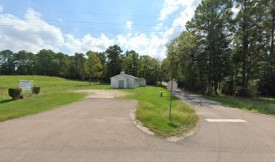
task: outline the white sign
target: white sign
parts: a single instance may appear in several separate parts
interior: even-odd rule
[[[31,80],[20,80],[19,82],[19,86],[23,91],[26,90],[31,90],[33,86],[33,81]]]

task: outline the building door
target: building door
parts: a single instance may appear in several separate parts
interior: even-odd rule
[[[119,80],[118,83],[118,88],[124,88],[124,80]]]

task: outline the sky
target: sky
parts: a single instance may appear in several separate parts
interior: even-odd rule
[[[0,50],[11,49],[14,53],[23,50],[29,51],[35,53],[42,49],[51,49],[57,52],[61,52],[72,55],[76,52],[85,53],[90,50],[98,52],[103,52],[110,46],[116,44],[120,46],[124,52],[127,50],[134,50],[141,55],[149,55],[160,60],[166,57],[166,44],[185,30],[185,23],[192,18],[195,10],[201,0],[105,0],[0,0]]]

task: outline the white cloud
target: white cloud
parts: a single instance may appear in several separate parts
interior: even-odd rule
[[[102,32],[100,36],[101,37],[96,38],[91,36],[90,34],[86,34],[83,38],[79,39],[75,38],[74,36],[69,34],[67,35],[65,35],[65,41],[64,46],[71,51],[71,53],[79,52],[84,53],[85,53],[90,50],[94,51],[101,52],[105,51],[108,47],[114,44],[114,41],[110,39],[105,35]]]
[[[144,55],[149,55],[155,58],[159,58],[161,59],[165,57],[165,40],[158,36],[154,33],[151,33],[149,36],[143,33],[141,34],[133,34],[125,36],[123,35],[118,35],[117,38],[117,43],[126,50],[134,50],[138,52],[139,54]]]
[[[178,0],[165,0],[163,8],[161,11],[160,15],[159,20],[163,21],[164,20],[171,14],[177,10],[178,10],[180,6],[178,5],[180,4]]]
[[[162,10],[161,9],[159,20],[162,21],[166,20],[169,15],[177,11],[182,8],[183,9],[185,10],[189,8],[194,8],[199,4],[201,0],[165,0]]]
[[[129,21],[126,22],[126,27],[127,29],[131,29],[132,27],[133,22]]]
[[[165,0],[164,8],[161,11],[160,21],[153,28],[154,32],[148,34],[142,33],[136,33],[120,34],[114,37],[108,37],[103,33],[96,37],[88,33],[81,38],[78,38],[71,34],[64,35],[58,27],[51,25],[44,21],[39,13],[31,9],[26,12],[24,20],[9,14],[0,14],[0,23],[3,27],[0,28],[0,35],[1,41],[0,46],[0,50],[9,49],[15,52],[21,50],[25,50],[33,52],[36,52],[42,49],[51,49],[57,51],[64,50],[72,54],[76,52],[80,52],[85,53],[90,50],[100,52],[105,50],[110,46],[116,43],[124,50],[134,50],[141,55],[149,55],[153,57],[161,59],[165,58],[166,52],[166,44],[172,39],[178,36],[185,28],[186,22],[192,18],[195,9],[201,0],[186,1],[184,0]],[[167,27],[163,21],[171,14],[181,8],[183,8],[181,12],[178,11],[179,15],[173,20],[171,26]],[[126,29],[132,29],[133,21],[126,21]]]
[[[81,39],[76,38],[72,35],[63,35],[60,29],[52,25],[50,25],[41,18],[41,15],[32,9],[28,9],[23,20],[10,14],[0,14],[0,23],[2,26],[0,29],[0,39],[1,37],[0,50],[9,49],[15,52],[22,50],[26,50],[32,52],[37,52],[42,49],[51,49],[55,51],[59,51],[65,48],[65,50],[70,52],[71,54],[77,52],[81,52],[85,53],[89,50],[98,51],[103,51],[110,46],[114,44],[112,39],[108,39],[106,35],[102,34],[97,38],[93,37],[89,34],[87,34]]]
[[[160,21],[153,29],[159,33],[159,31],[163,31],[159,34],[154,33],[156,32],[151,32],[151,34],[146,34],[142,33],[138,34],[118,35],[116,38],[116,42],[122,47],[126,50],[133,50],[137,51],[140,55],[149,55],[155,58],[161,59],[165,58],[166,52],[166,44],[172,39],[180,35],[185,29],[185,25],[187,21],[191,20],[194,14],[194,11],[200,2],[201,0],[186,1],[184,0],[166,0],[164,7],[161,11],[161,15],[159,18]],[[165,27],[163,21],[172,13],[176,11],[181,7],[185,9],[178,13],[180,14],[172,21],[171,27]]]
[[[27,50],[33,52],[37,52],[43,48],[47,48],[59,51],[58,50],[59,48],[63,44],[64,40],[60,29],[54,26],[48,24],[43,20],[41,18],[39,14],[32,9],[28,9],[25,15],[25,19],[19,19],[19,18],[9,14],[0,14],[0,23],[2,26],[0,29],[1,41],[0,48],[1,50],[6,49],[10,49],[14,51]]]

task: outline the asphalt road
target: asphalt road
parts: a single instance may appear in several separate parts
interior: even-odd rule
[[[99,99],[88,99],[65,106],[61,108],[21,118],[0,123],[0,161],[43,161],[118,161],[141,162],[148,161],[164,161],[221,162],[263,162],[274,162],[275,156],[275,119],[271,117],[220,106],[203,100],[199,100],[195,97],[184,98],[194,104],[197,113],[202,117],[196,133],[192,136],[177,142],[172,142],[152,136],[146,134],[142,132],[133,125],[129,114],[136,106],[138,102],[127,100]],[[204,119],[241,119],[247,121],[242,123],[212,122],[208,122]]]

